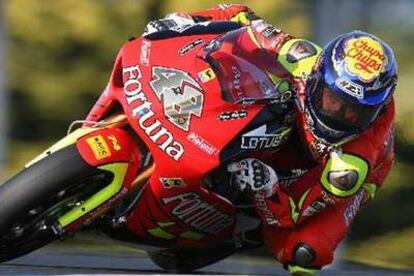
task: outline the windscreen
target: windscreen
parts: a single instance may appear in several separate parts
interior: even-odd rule
[[[227,33],[219,39],[211,43],[207,48],[207,52],[206,58],[215,72],[221,86],[223,99],[228,102],[233,103],[240,103],[247,100],[261,100],[272,99],[276,97],[276,91],[272,82],[267,72],[256,65],[261,60],[255,60],[255,56],[264,56],[262,55],[256,55],[248,49],[239,47],[244,44],[246,39],[251,39],[246,34],[247,32],[242,29]],[[256,47],[251,51],[262,51]]]

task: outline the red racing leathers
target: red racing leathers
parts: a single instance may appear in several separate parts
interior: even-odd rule
[[[394,104],[393,99],[373,125],[356,138],[342,145],[334,151],[321,150],[312,134],[307,121],[306,112],[297,107],[297,119],[300,131],[291,138],[281,150],[270,156],[265,156],[263,160],[277,171],[292,170],[298,177],[279,183],[276,193],[271,199],[256,196],[256,209],[264,221],[278,222],[264,225],[264,235],[275,257],[282,263],[295,265],[295,251],[301,244],[305,244],[313,253],[307,267],[321,267],[332,262],[334,250],[345,236],[349,227],[361,204],[374,197],[376,188],[382,185],[393,163],[393,138]],[[292,85],[299,89],[299,102],[304,102],[305,93],[300,94],[301,77],[296,68],[292,69],[287,63],[283,61],[280,53],[284,45],[295,38],[270,26],[261,26],[257,28],[253,28],[260,48],[270,53],[281,63],[279,70],[273,70],[273,74],[284,77],[289,74]],[[231,20],[247,25],[258,18],[248,7],[237,5],[220,5],[206,11],[190,13],[192,17],[201,20],[215,21],[222,20]],[[352,191],[343,193],[335,188],[329,181],[328,176],[329,172],[336,169],[343,169],[343,162],[359,167],[359,173],[356,186]],[[310,69],[311,64],[305,66],[301,73]],[[273,31],[272,35],[264,33]]]

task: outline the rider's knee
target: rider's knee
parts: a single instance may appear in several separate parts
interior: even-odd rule
[[[284,251],[285,260],[283,260],[285,264],[289,264],[294,266],[298,266],[306,268],[319,269],[331,263],[333,259],[334,255],[335,246],[330,239],[320,233],[317,236],[313,235],[309,237],[294,237],[297,235],[293,235],[286,245]]]
[[[292,258],[294,264],[300,266],[304,267],[308,267],[312,265],[312,264],[315,260],[316,256],[314,249],[308,244],[304,243],[298,243],[293,251]]]
[[[333,250],[328,246],[322,242],[316,243],[318,244],[312,243],[312,244],[305,242],[288,242],[285,248],[284,257],[282,262],[291,275],[310,276],[316,275],[317,271],[327,264],[331,263],[333,256]]]

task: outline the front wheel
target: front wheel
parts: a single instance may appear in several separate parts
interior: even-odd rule
[[[0,186],[0,263],[23,255],[35,250],[55,240],[64,234],[59,227],[58,218],[80,204],[112,180],[113,175],[105,171],[100,170],[87,164],[80,155],[74,144],[51,154],[27,168]]]

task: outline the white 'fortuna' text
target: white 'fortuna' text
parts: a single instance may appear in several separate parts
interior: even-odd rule
[[[182,144],[175,140],[171,132],[163,126],[159,120],[154,118],[155,114],[151,107],[153,103],[147,100],[146,96],[142,89],[142,84],[140,80],[142,75],[139,65],[134,65],[123,69],[124,91],[126,98],[127,105],[133,105],[132,110],[132,116],[138,119],[138,125],[150,139],[155,144],[170,157],[177,161],[182,157],[184,150]],[[140,103],[137,106],[136,103]]]

